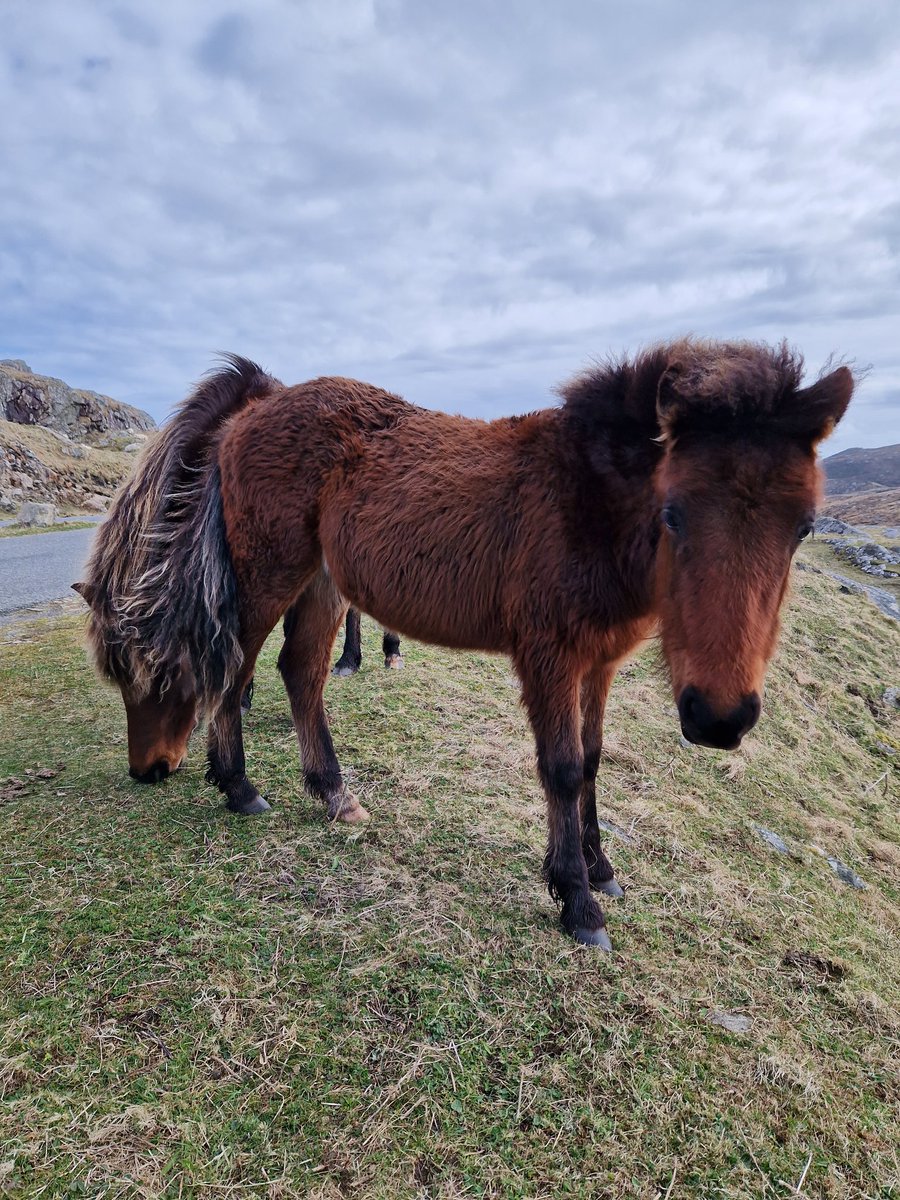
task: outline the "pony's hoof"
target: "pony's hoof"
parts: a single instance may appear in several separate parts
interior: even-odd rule
[[[354,807],[345,809],[340,812],[337,819],[348,824],[353,824],[362,823],[370,820],[370,813],[361,804],[357,803]]]
[[[625,895],[624,890],[616,880],[613,878],[608,880],[602,881],[597,885],[599,891],[609,897],[616,898],[621,898]]]
[[[271,807],[261,795],[257,795],[248,801],[240,802],[233,806],[229,804],[229,809],[234,812],[240,815],[257,815],[271,810]]]
[[[358,668],[351,666],[336,664],[332,670],[332,675],[338,677],[349,677],[356,673]]]
[[[385,658],[385,668],[393,670],[402,670],[405,665],[402,656],[398,654],[393,654]]]
[[[606,952],[612,952],[612,944],[605,928],[590,929],[579,925],[572,935],[579,944],[597,947]]]

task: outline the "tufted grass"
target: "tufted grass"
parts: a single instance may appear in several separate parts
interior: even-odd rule
[[[205,782],[199,744],[182,774],[156,789],[129,783],[119,698],[96,683],[83,657],[78,619],[22,627],[0,651],[0,1012],[0,1192],[19,1197],[451,1197],[745,1198],[801,1196],[869,1200],[900,1196],[900,714],[882,700],[886,686],[900,687],[900,627],[823,575],[798,571],[761,726],[736,756],[682,746],[671,699],[648,650],[625,668],[612,693],[601,782],[601,815],[619,829],[608,845],[628,894],[606,908],[616,952],[609,957],[567,942],[539,878],[545,825],[527,728],[506,660],[404,644],[405,672],[383,670],[375,628],[364,624],[365,667],[355,679],[331,681],[327,698],[339,755],[374,820],[362,830],[330,827],[300,786],[292,728],[274,665],[277,637],[265,649],[247,732],[249,772],[276,806],[268,818],[229,817]],[[827,865],[831,854],[859,873],[868,890],[849,889]],[[754,823],[779,833],[792,852],[780,856],[759,838]],[[736,1034],[711,1021],[714,1012],[749,1018],[747,1031]]]

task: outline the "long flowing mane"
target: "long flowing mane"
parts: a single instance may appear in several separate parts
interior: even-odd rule
[[[212,490],[209,477],[217,472],[211,452],[221,425],[253,399],[283,386],[254,363],[235,355],[225,355],[225,366],[208,374],[144,451],[129,479],[116,496],[108,518],[99,529],[83,582],[78,588],[91,605],[88,640],[100,673],[128,686],[135,695],[147,694],[155,678],[164,686],[177,667],[183,647],[195,649],[195,673],[206,675],[214,657],[221,663],[211,673],[223,676],[222,659],[234,660],[235,648],[216,644],[227,639],[221,621],[202,621],[198,632],[186,644],[173,637],[173,627],[189,628],[190,595],[200,584],[195,570],[182,577],[174,572],[179,559],[186,560],[201,532],[216,516],[202,510],[212,491],[218,496],[218,478]],[[171,587],[159,587],[164,577],[168,577]]]

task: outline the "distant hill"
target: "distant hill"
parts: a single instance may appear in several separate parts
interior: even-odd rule
[[[27,500],[51,501],[66,511],[101,511],[120,483],[130,474],[138,451],[156,428],[154,420],[143,411],[95,392],[72,388],[60,380],[35,374],[23,360],[0,360],[0,514],[14,513]]]
[[[874,491],[880,488],[900,488],[900,443],[872,449],[851,448],[824,459],[822,464],[826,475],[826,495],[831,496]]]

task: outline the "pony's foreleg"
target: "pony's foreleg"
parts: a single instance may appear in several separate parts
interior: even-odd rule
[[[615,667],[605,664],[596,668],[585,677],[582,687],[582,719],[583,781],[581,792],[582,846],[591,886],[610,896],[619,897],[623,895],[623,890],[614,878],[614,869],[602,850],[596,805],[596,778],[601,754],[603,721],[607,697],[615,672]]]
[[[350,676],[359,670],[362,661],[361,638],[361,620],[359,610],[351,606],[347,611],[346,618],[345,640],[342,654],[332,669],[332,673],[337,676]]]
[[[386,668],[398,670],[403,668],[404,664],[400,651],[400,640],[399,635],[391,631],[384,629],[383,636],[382,646]]]
[[[285,641],[277,663],[289,697],[300,750],[306,790],[326,804],[329,818],[353,823],[367,819],[368,813],[345,787],[331,737],[324,708],[323,697],[333,643],[346,609],[346,602],[339,594],[328,576],[320,574],[293,605],[290,624],[285,630]]]
[[[252,645],[244,647],[244,660],[239,674],[224,695],[216,712],[210,721],[208,735],[208,768],[206,777],[209,782],[216,784],[225,797],[228,810],[245,815],[252,815],[267,811],[270,807],[247,777],[242,732],[242,700],[246,689],[252,680],[256,657],[265,639],[265,633],[254,638]]]
[[[564,928],[579,942],[611,950],[603,913],[590,891],[587,866],[582,848],[580,802],[584,776],[584,764],[579,727],[579,679],[562,663],[548,660],[542,656],[518,664],[523,687],[523,699],[530,718],[536,741],[538,769],[547,800],[549,836],[543,872],[551,895],[561,906],[560,918]]]

